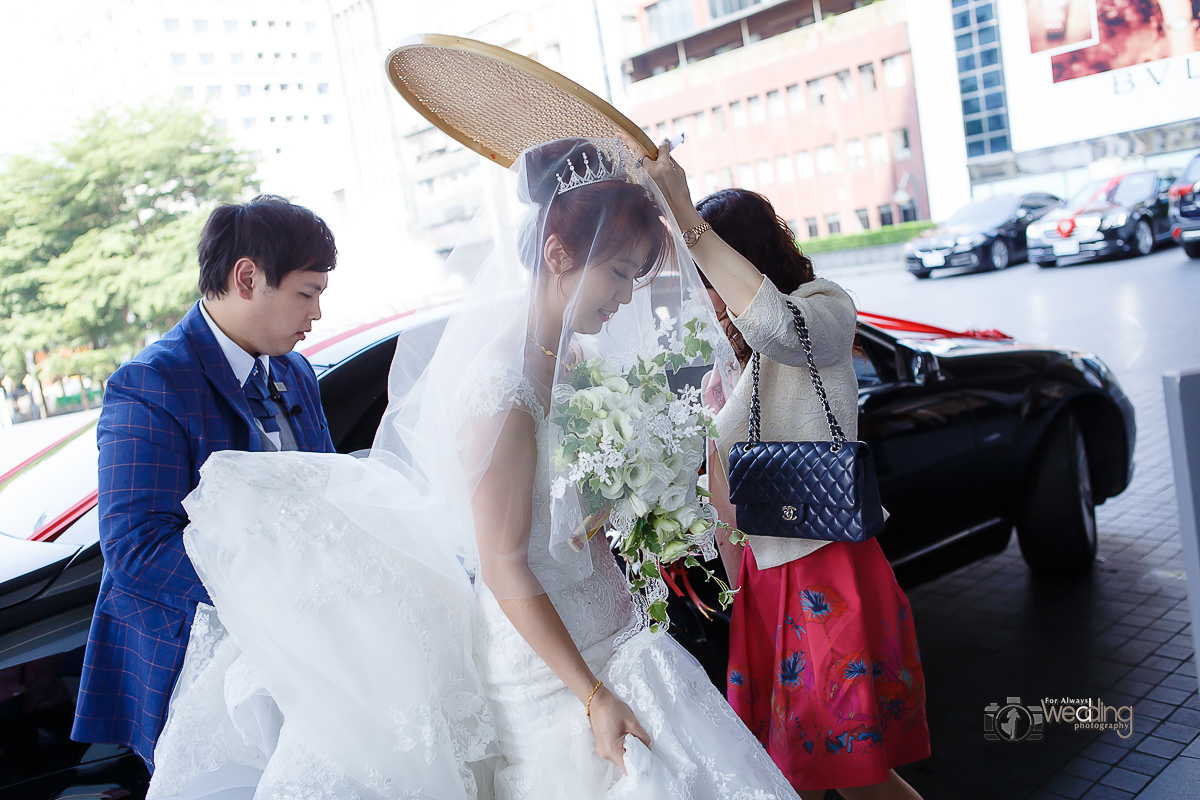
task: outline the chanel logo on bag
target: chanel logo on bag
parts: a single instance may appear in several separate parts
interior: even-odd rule
[[[795,521],[797,518],[797,509],[792,506],[784,506],[782,510],[784,520],[789,521]]]

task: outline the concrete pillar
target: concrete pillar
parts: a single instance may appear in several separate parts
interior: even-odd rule
[[[1192,637],[1197,667],[1200,671],[1200,366],[1189,370],[1168,372],[1164,376],[1164,389],[1167,411],[1168,431],[1174,465],[1182,552],[1188,583],[1188,603],[1192,624]]]

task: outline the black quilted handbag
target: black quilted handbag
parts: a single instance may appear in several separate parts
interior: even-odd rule
[[[882,531],[885,522],[870,447],[860,441],[848,441],[833,414],[813,358],[808,329],[799,308],[788,302],[795,319],[796,330],[805,349],[811,381],[824,407],[832,441],[760,442],[759,368],[760,354],[755,351],[752,357],[753,388],[748,441],[733,444],[729,454],[729,482],[731,502],[736,505],[738,529],[752,535],[861,543]]]

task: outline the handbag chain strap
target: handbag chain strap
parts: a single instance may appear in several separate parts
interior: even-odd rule
[[[785,301],[793,313],[796,330],[805,351],[811,381],[823,406],[833,444],[832,451],[837,452],[845,442],[846,438],[832,411],[818,370],[814,361],[808,328],[798,307],[790,301]],[[756,349],[752,356],[752,368],[753,388],[751,402],[749,429],[749,445],[756,445],[760,442],[761,432],[761,415],[759,395],[759,382],[760,354]]]

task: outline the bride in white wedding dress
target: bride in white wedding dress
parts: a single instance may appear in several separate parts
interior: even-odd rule
[[[417,366],[401,347],[392,366],[390,402],[369,459],[310,453],[218,453],[203,467],[200,487],[184,502],[192,522],[185,537],[188,552],[216,607],[199,609],[165,729],[157,745],[150,797],[459,798],[792,798],[796,795],[693,658],[665,633],[651,631],[604,536],[581,537],[583,517],[575,491],[551,494],[552,481],[567,468],[552,456],[560,439],[553,407],[575,363],[598,354],[627,363],[633,354],[680,348],[679,319],[704,320],[719,365],[734,360],[667,206],[647,175],[614,141],[571,139],[528,150],[512,169],[524,210],[520,220],[500,226],[467,296],[451,318],[431,362]]]

